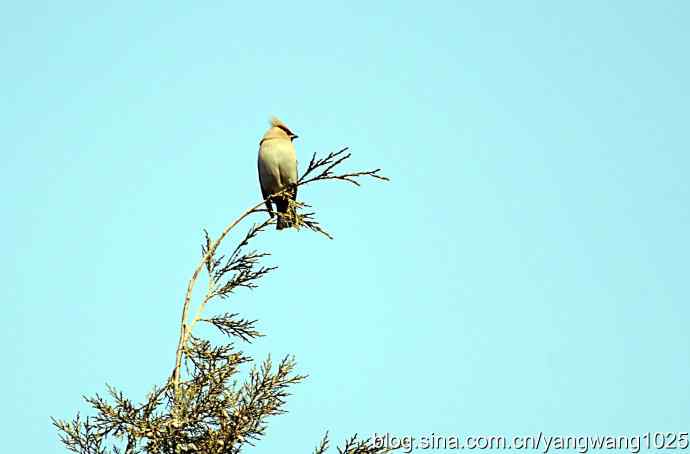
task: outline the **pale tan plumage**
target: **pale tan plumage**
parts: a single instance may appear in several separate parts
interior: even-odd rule
[[[297,183],[297,165],[296,152],[292,141],[297,137],[279,118],[273,117],[270,122],[270,126],[260,142],[258,157],[258,168],[259,178],[262,194],[264,198],[277,193]],[[295,218],[294,208],[290,207],[289,199],[295,200],[297,191],[296,186],[294,189],[280,197],[275,198],[273,202],[276,206],[276,212],[283,214],[278,216],[277,229],[281,229],[292,226]],[[271,202],[267,201],[266,205],[271,217],[274,215]]]

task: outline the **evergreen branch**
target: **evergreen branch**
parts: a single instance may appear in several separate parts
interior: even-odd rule
[[[247,379],[239,385],[236,379],[241,367],[253,359],[234,349],[234,344],[216,345],[192,334],[195,324],[201,321],[211,324],[223,334],[249,342],[262,335],[255,327],[256,320],[241,319],[235,312],[202,319],[206,306],[214,297],[227,298],[237,287],[256,288],[258,279],[277,268],[260,265],[260,261],[269,254],[255,250],[245,251],[248,243],[276,222],[274,217],[257,224],[253,224],[227,257],[219,253],[221,243],[245,219],[251,215],[264,212],[265,199],[243,212],[238,218],[227,225],[214,241],[205,229],[200,260],[188,282],[183,304],[175,366],[164,386],[153,388],[142,404],[136,404],[114,387],[107,385],[108,399],[98,395],[84,398],[96,415],[82,419],[79,414],[70,422],[52,418],[61,441],[68,450],[82,454],[162,454],[203,453],[238,454],[246,444],[252,445],[266,433],[267,418],[286,412],[285,403],[291,386],[304,380],[307,376],[296,374],[294,357],[286,356],[274,367],[270,357],[249,371]],[[358,178],[366,176],[387,180],[378,174],[379,170],[338,174],[334,170],[350,157],[346,148],[319,159],[313,156],[304,175],[297,183],[270,197],[284,197],[298,186],[313,182],[336,179],[358,184]],[[208,287],[190,321],[193,291],[203,268],[208,274]],[[332,238],[310,213],[297,213],[295,224]],[[346,443],[341,453],[371,454],[384,452],[354,438]],[[324,454],[329,445],[327,433],[314,454]],[[295,212],[309,206],[300,201],[290,201]],[[181,371],[183,364],[186,372],[183,380]]]
[[[205,243],[202,247],[202,259],[195,269],[188,283],[183,305],[179,339],[176,354],[176,361],[172,376],[173,389],[178,390],[180,379],[180,371],[184,347],[195,324],[199,321],[208,301],[217,295],[227,295],[238,286],[252,287],[251,281],[273,270],[275,268],[265,268],[253,274],[246,273],[230,284],[220,288],[220,293],[213,293],[212,270],[217,271],[223,258],[214,259],[215,252],[229,232],[248,216],[265,210],[259,208],[271,199],[287,195],[296,188],[288,186],[280,192],[272,195],[248,209],[226,227],[214,242],[205,230]],[[305,172],[294,186],[300,186],[317,181],[334,180],[347,181],[359,186],[358,178],[368,176],[381,180],[388,181],[387,177],[379,175],[380,169],[339,174],[332,173],[334,169],[351,157],[347,147],[335,152],[330,152],[323,158],[317,159],[314,153]],[[199,306],[196,314],[191,323],[187,321],[193,290],[201,270],[205,266],[209,274],[209,290]],[[252,227],[235,249],[229,260],[232,264],[242,248],[253,238],[274,222],[272,217],[257,226]],[[332,240],[332,236],[313,218],[313,212],[298,216],[297,225],[303,225],[311,230],[322,234]]]
[[[221,332],[229,336],[233,336],[241,338],[244,341],[251,343],[255,338],[264,336],[263,334],[256,330],[254,326],[257,320],[234,319],[240,314],[235,313],[231,314],[225,313],[225,314],[207,319],[202,319],[202,321],[209,323],[216,327]]]

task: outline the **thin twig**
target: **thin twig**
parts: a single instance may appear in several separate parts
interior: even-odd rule
[[[182,314],[181,323],[180,336],[176,353],[176,362],[173,374],[173,384],[175,395],[177,395],[179,390],[180,370],[183,348],[191,332],[188,328],[187,321],[188,313],[194,286],[203,267],[213,256],[216,250],[229,232],[245,218],[254,212],[266,202],[262,201],[251,208],[246,210],[242,215],[226,227],[221,234],[208,248],[206,253],[197,266],[189,282],[185,296]]]
[[[339,174],[335,174],[331,171],[346,160],[352,155],[348,152],[348,146],[336,152],[330,152],[324,158],[316,159],[316,154],[313,155],[302,177],[291,187],[287,187],[280,192],[272,195],[243,212],[238,218],[227,226],[216,240],[211,242],[206,232],[206,240],[205,253],[195,269],[188,283],[184,301],[181,320],[180,335],[176,352],[176,361],[172,376],[173,390],[176,397],[179,392],[181,363],[186,344],[190,337],[194,325],[199,321],[207,303],[214,295],[213,283],[209,281],[209,288],[206,295],[199,306],[195,315],[191,322],[187,322],[194,287],[202,269],[206,266],[209,273],[209,280],[213,279],[210,273],[215,253],[223,240],[234,227],[251,214],[268,211],[260,208],[272,199],[285,195],[296,187],[323,180],[340,180],[349,182],[359,186],[355,178],[367,176],[382,180],[389,181],[387,177],[379,175],[380,169],[368,171]],[[329,233],[325,231],[313,217],[313,213],[308,213],[300,216],[297,221],[312,230],[323,234],[332,239]],[[236,257],[241,247],[247,244],[247,241],[268,225],[272,223],[274,219],[270,218],[257,228],[250,232],[236,248],[231,256],[231,260]],[[321,167],[326,167],[314,177],[306,178]],[[293,201],[298,207],[305,206],[299,202]]]

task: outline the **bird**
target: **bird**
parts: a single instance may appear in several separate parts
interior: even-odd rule
[[[271,202],[275,203],[278,218],[276,224],[277,230],[292,227],[296,218],[295,207],[289,200],[296,200],[297,190],[296,184],[298,180],[296,151],[293,142],[298,136],[291,131],[278,117],[271,117],[270,126],[260,141],[258,156],[258,171],[260,187],[270,217],[275,216]],[[279,193],[285,189],[289,189],[280,196],[268,199],[268,197]]]

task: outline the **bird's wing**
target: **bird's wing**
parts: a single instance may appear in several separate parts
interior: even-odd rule
[[[293,143],[287,143],[281,154],[280,170],[281,176],[281,180],[285,186],[291,185],[295,185],[289,196],[294,200],[296,199],[296,185],[298,178],[296,152]]]
[[[257,164],[261,191],[261,192],[270,217],[274,216],[271,203],[267,198],[271,194],[267,187],[266,183],[264,181],[263,175],[264,173],[262,167],[262,159],[260,151]]]
[[[292,194],[293,201],[297,199],[297,188],[298,190],[297,182],[299,178],[298,177],[298,162],[296,158],[295,156],[294,167],[294,183],[293,181],[294,186]]]

